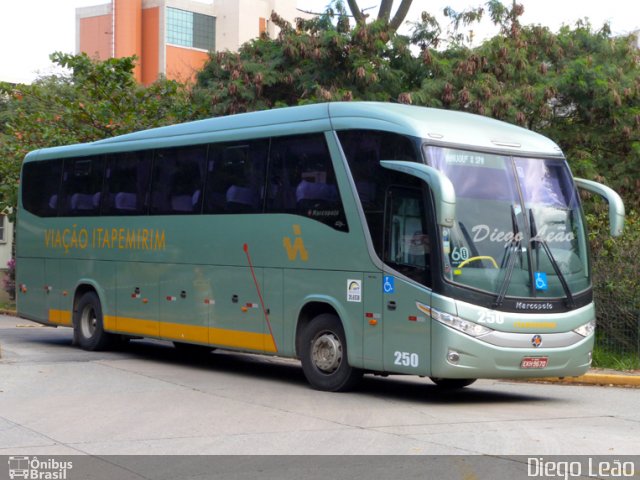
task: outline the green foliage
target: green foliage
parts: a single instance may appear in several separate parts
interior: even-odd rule
[[[422,86],[407,93],[415,104],[466,111],[486,115],[520,125],[550,137],[561,146],[576,175],[605,181],[623,195],[628,205],[640,206],[640,55],[631,37],[612,37],[608,26],[596,31],[585,21],[578,22],[575,28],[563,27],[557,34],[542,26],[520,26],[518,19],[524,9],[516,4],[509,9],[496,0],[491,0],[487,5],[491,19],[499,25],[501,33],[472,50],[458,37],[453,37],[449,49],[437,50],[424,41],[420,43],[422,62]],[[447,12],[456,24],[471,21],[483,12]],[[427,30],[431,27],[423,21],[423,28]]]
[[[50,57],[54,63],[70,70],[70,74],[42,78],[31,85],[20,85],[0,84],[0,96],[3,100],[0,107],[0,210],[17,205],[17,189],[21,164],[24,157],[29,151],[41,148],[98,140],[107,137],[147,128],[175,123],[188,118],[191,113],[186,92],[183,86],[174,81],[160,80],[148,87],[138,86],[133,76],[135,57],[108,60],[101,62],[92,60],[86,55],[73,55],[54,53]]]
[[[295,28],[276,14],[272,14],[272,21],[282,29],[276,40],[263,37],[243,45],[238,53],[224,52],[212,54],[211,59],[197,78],[197,87],[193,92],[195,103],[200,105],[200,115],[221,115],[284,106],[340,100],[369,100],[390,101],[398,98],[404,85],[418,83],[408,38],[390,34],[387,25],[380,21],[351,27],[342,21],[347,13],[337,4],[320,17],[309,20],[298,20]]]
[[[16,266],[16,262],[14,258],[11,258],[7,264],[7,270],[4,275],[3,281],[3,289],[9,296],[9,301],[15,301],[16,291],[15,278]]]
[[[609,236],[608,207],[602,202],[588,201],[585,206],[590,233],[590,241],[592,252],[592,278],[598,322],[598,334],[597,343],[598,349],[619,355],[634,354],[640,357],[640,293],[640,277],[637,270],[640,253],[640,214],[634,210],[627,213],[624,235],[615,239]]]

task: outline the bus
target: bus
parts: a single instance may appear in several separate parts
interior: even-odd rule
[[[119,339],[146,337],[204,349],[224,349],[299,359],[306,378],[315,390],[340,391],[354,387],[364,373],[427,376],[442,388],[462,388],[476,379],[582,375],[591,365],[595,323],[587,234],[577,186],[599,194],[609,202],[611,235],[621,234],[625,209],[617,193],[602,184],[573,178],[563,154],[553,141],[525,129],[468,113],[375,102],[338,102],[277,109],[202,120],[132,133],[90,143],[43,149],[29,153],[24,160],[19,199],[17,246],[18,314],[45,325],[72,327],[75,344],[87,350],[104,349]]]

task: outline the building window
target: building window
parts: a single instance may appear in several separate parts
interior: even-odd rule
[[[5,217],[4,215],[0,215],[0,243],[6,243],[6,235],[5,230],[6,232],[5,225]]]
[[[169,7],[166,8],[166,39],[167,43],[185,47],[214,51],[215,49],[215,17]]]

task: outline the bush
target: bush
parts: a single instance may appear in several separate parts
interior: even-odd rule
[[[615,239],[609,236],[607,211],[604,205],[586,204],[593,212],[586,215],[590,231],[590,240],[592,252],[592,261],[593,283],[598,325],[596,344],[597,348],[614,353],[640,355],[640,293],[640,276],[637,267],[640,256],[640,216],[637,211],[631,210],[627,215],[624,234]]]
[[[3,288],[9,295],[10,300],[15,300],[16,291],[15,288],[15,269],[16,263],[14,257],[7,263],[8,269],[5,274],[3,281]]]

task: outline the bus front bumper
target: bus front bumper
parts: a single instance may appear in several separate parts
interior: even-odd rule
[[[508,348],[496,346],[483,341],[482,337],[474,338],[434,321],[432,325],[431,376],[439,378],[528,378],[580,376],[590,368],[594,341],[594,335],[592,334],[569,346],[554,348]]]

